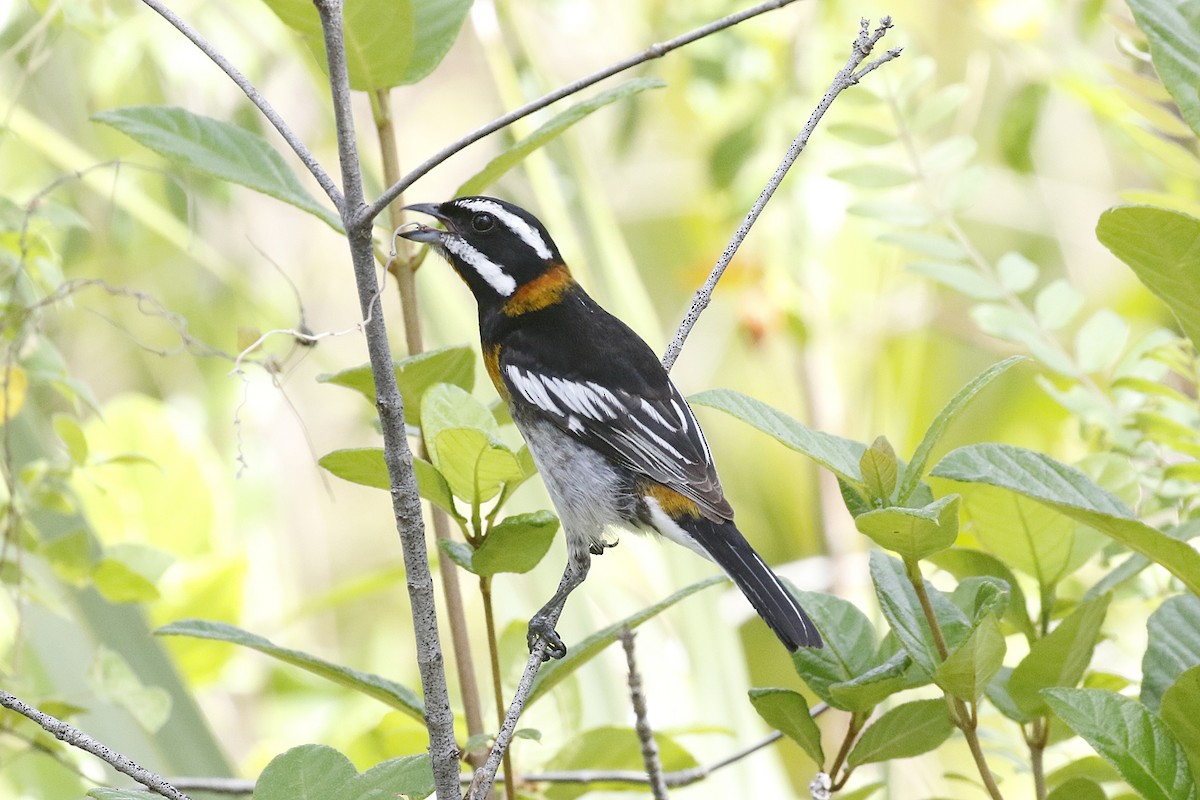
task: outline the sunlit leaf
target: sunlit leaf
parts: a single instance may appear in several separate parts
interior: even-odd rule
[[[1017,293],[1023,292],[1033,286],[1039,276],[1039,269],[1037,265],[1021,254],[1014,251],[1006,253],[1000,257],[996,263],[996,271],[1003,286],[1011,292]]]
[[[972,703],[980,697],[1001,666],[1006,650],[1005,640],[995,616],[987,614],[963,643],[953,650],[945,661],[940,664],[935,672],[934,679],[938,686],[954,696]]]
[[[224,121],[196,114],[182,108],[162,106],[132,106],[97,113],[93,119],[111,126],[165,157],[208,176],[238,184],[291,204],[321,219],[336,230],[341,230],[341,221],[337,214],[317,201],[302,185],[275,148],[258,135]]]
[[[279,646],[265,638],[225,623],[192,619],[174,622],[155,630],[156,635],[177,635],[226,642],[253,649],[342,686],[373,698],[420,721],[424,722],[424,705],[420,698],[408,688],[385,678],[333,663],[307,653]]]
[[[1147,645],[1142,662],[1143,676],[1140,699],[1150,710],[1157,710],[1167,689],[1176,682],[1183,672],[1200,664],[1200,599],[1188,593],[1167,598],[1150,616],[1147,622]]]
[[[1076,359],[1080,369],[1086,373],[1099,372],[1111,366],[1118,358],[1124,349],[1130,333],[1130,325],[1124,318],[1108,309],[1100,309],[1081,326],[1076,335]]]
[[[1048,330],[1058,330],[1070,323],[1083,306],[1085,297],[1064,279],[1056,279],[1039,291],[1035,298],[1035,311],[1039,323]]]
[[[872,510],[855,518],[855,526],[882,548],[891,550],[908,559],[921,559],[951,546],[957,537],[959,500],[959,495],[948,495],[923,508],[911,508],[895,507]]]
[[[1193,131],[1200,135],[1200,98],[1196,93],[1200,82],[1200,31],[1196,6],[1192,3],[1182,3],[1175,0],[1129,0],[1128,4],[1138,26],[1146,36],[1155,70]]]
[[[848,184],[862,188],[888,188],[905,185],[912,182],[915,177],[910,171],[884,163],[863,163],[840,168],[830,171],[829,177]]]
[[[488,576],[503,572],[524,573],[534,568],[546,554],[559,527],[559,519],[549,511],[544,510],[508,517],[493,527],[482,545],[474,554],[472,560],[473,571],[477,574]]]
[[[821,745],[820,731],[812,716],[806,700],[800,693],[788,689],[778,688],[750,689],[749,694],[752,705],[767,724],[780,731],[799,745],[819,767],[824,764],[824,755]]]
[[[1028,653],[1014,669],[1008,681],[1008,690],[1014,701],[1028,716],[1037,716],[1045,713],[1046,707],[1042,690],[1053,687],[1073,687],[1078,685],[1091,659],[1111,598],[1106,595],[1081,604],[1049,634],[1033,643]]]
[[[4,423],[16,416],[24,405],[28,386],[28,376],[25,370],[18,365],[12,364],[0,369],[0,424]]]
[[[935,749],[947,739],[953,731],[946,703],[943,699],[913,701],[899,705],[889,710],[867,727],[849,755],[847,762],[850,766],[856,767],[861,765],[917,756]]]
[[[907,264],[907,269],[915,273],[929,278],[972,299],[981,300],[995,300],[1003,296],[1003,288],[974,268],[965,264],[943,261],[919,260]]]
[[[422,396],[429,387],[439,383],[453,384],[469,392],[473,389],[475,378],[475,353],[469,346],[457,345],[428,350],[395,363],[396,380],[404,403],[406,421],[410,424],[421,425],[420,406]],[[324,383],[330,383],[352,389],[360,393],[372,404],[377,401],[371,365],[365,364],[336,373],[319,375],[317,381]]]
[[[799,648],[792,656],[797,673],[819,697],[834,706],[846,710],[860,710],[846,706],[829,692],[830,685],[851,680],[865,673],[876,665],[877,642],[874,627],[858,607],[846,600],[823,592],[792,591],[794,595],[813,621],[822,636],[824,646],[820,648]]]

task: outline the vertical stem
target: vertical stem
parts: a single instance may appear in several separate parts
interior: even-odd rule
[[[403,549],[423,693],[433,772],[438,800],[459,800],[461,796],[457,748],[439,638],[432,580],[429,568],[422,513],[405,427],[403,401],[398,389],[379,294],[373,254],[371,221],[361,216],[365,203],[352,113],[351,98],[342,27],[342,0],[314,0],[322,25],[328,63],[345,202],[340,211],[347,232],[376,392],[376,400],[384,441],[384,454],[391,484],[392,507]]]
[[[648,711],[640,674],[638,670],[635,655],[633,631],[627,625],[619,634],[626,657],[631,704],[635,713],[635,728],[641,747],[643,760],[654,800],[669,800],[667,786],[658,747],[648,720]]]
[[[1037,800],[1045,800],[1047,792],[1044,764],[1044,752],[1049,736],[1049,728],[1050,720],[1047,716],[1033,720],[1032,730],[1026,738],[1030,753],[1031,770],[1035,786],[1035,795]]]
[[[457,566],[439,549],[438,554],[440,574],[461,696],[469,737],[484,733],[482,705],[476,676]],[[415,283],[415,266],[407,240],[403,245],[408,252],[407,256],[396,259],[393,273],[397,280],[408,354],[415,355],[423,351],[423,345]],[[390,185],[400,179],[399,159],[392,116],[389,89],[380,89],[374,93],[372,106],[374,110],[385,182]],[[451,540],[451,527],[448,515],[440,508],[430,507],[435,540]],[[402,198],[398,196],[388,207],[390,222],[393,230],[401,225]],[[473,768],[481,765],[483,757],[467,753],[467,759]],[[418,446],[418,455],[428,458],[423,435]]]
[[[494,616],[491,587],[492,579],[487,576],[479,576],[480,592],[484,609],[487,635],[490,657],[498,729],[503,723],[505,714],[503,691],[499,662],[498,645]],[[505,800],[515,800],[515,777],[512,767],[510,752],[506,747],[503,757],[503,764],[505,784]]]

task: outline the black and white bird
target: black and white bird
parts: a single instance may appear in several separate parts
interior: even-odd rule
[[[609,527],[655,532],[718,563],[788,649],[821,646],[821,636],[803,609],[734,525],[734,512],[724,497],[709,447],[692,411],[650,347],[626,325],[600,307],[573,278],[544,226],[530,213],[507,202],[487,197],[463,197],[439,204],[409,205],[408,210],[427,214],[444,225],[444,230],[421,225],[400,233],[404,238],[429,245],[453,266],[477,299],[483,355],[490,377],[527,442],[561,520],[569,545],[569,561],[557,593],[529,622],[529,648],[544,639],[547,657],[562,657],[567,650],[554,629],[568,594],[585,580],[593,554],[602,554]]]

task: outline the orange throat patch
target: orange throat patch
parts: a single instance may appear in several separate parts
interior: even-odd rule
[[[501,309],[506,316],[513,317],[540,310],[560,302],[565,292],[575,284],[566,264],[556,263],[539,276],[520,287],[504,304]]]

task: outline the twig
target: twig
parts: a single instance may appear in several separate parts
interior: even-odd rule
[[[67,723],[30,706],[8,692],[0,690],[0,705],[22,715],[35,722],[58,739],[95,756],[154,792],[170,800],[191,800],[161,776],[142,767],[123,755],[113,750]]]
[[[643,51],[571,83],[498,118],[471,132],[427,159],[390,187],[376,200],[364,209],[358,223],[372,221],[397,196],[434,168],[471,144],[506,126],[559,100],[576,93],[598,82],[635,66],[660,57],[673,50],[751,18],[790,4],[796,0],[771,0],[759,5],[725,17],[670,40],[652,45]]]
[[[362,177],[357,151],[342,25],[342,0],[315,0],[325,41],[345,200],[340,210],[350,248],[361,311],[364,318],[367,344],[376,392],[376,401],[384,442],[384,455],[391,485],[392,506],[404,556],[418,662],[426,708],[426,724],[430,739],[429,748],[438,800],[461,799],[457,747],[440,643],[434,588],[429,568],[422,510],[413,469],[413,456],[406,437],[403,400],[398,390],[385,320],[379,302],[370,223],[359,224],[364,203]]]
[[[900,55],[901,48],[891,49],[859,71],[855,71],[872,50],[874,46],[892,26],[891,18],[884,16],[875,31],[871,33],[868,19],[861,19],[859,34],[853,44],[853,50],[846,64],[835,76],[829,87],[798,136],[794,139],[781,162],[740,225],[690,306],[662,359],[663,366],[669,371],[678,357],[687,338],[700,315],[709,304],[716,285],[759,216],[804,148],[820,120],[836,98],[842,91],[856,84],[863,76]]]
[[[343,196],[332,179],[301,140],[251,82],[211,44],[159,0],[141,0],[177,29],[216,64],[242,91],[276,129],[316,180],[339,211],[345,206]]]
[[[637,668],[634,645],[634,632],[627,626],[620,632],[620,638],[626,657],[631,704],[635,714],[635,728],[639,741],[650,787],[654,800],[668,800],[667,786],[665,782],[659,750],[649,722],[645,695],[642,690],[642,680]]]

